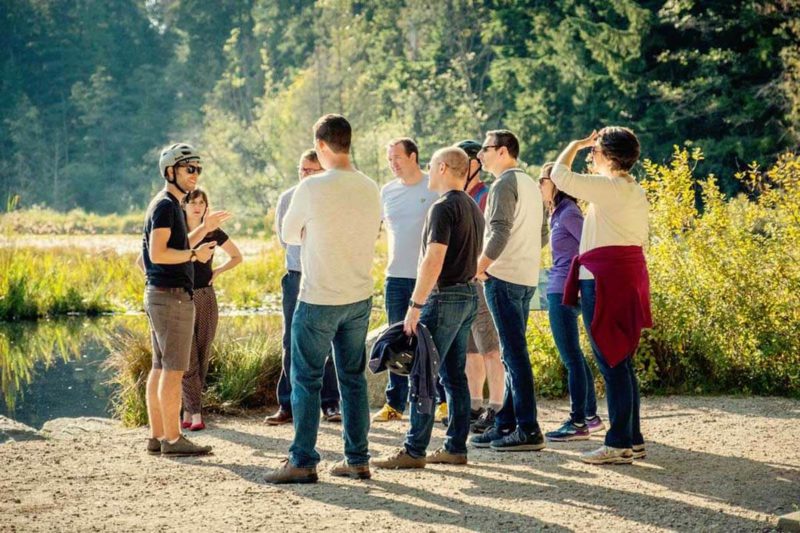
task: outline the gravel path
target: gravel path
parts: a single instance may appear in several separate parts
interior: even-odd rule
[[[433,465],[422,471],[373,471],[373,480],[364,482],[330,477],[326,468],[340,458],[341,438],[337,425],[321,423],[319,446],[323,459],[319,485],[270,487],[262,482],[263,474],[280,465],[292,438],[292,427],[265,427],[259,415],[211,418],[210,428],[195,440],[214,444],[216,455],[201,459],[164,459],[144,454],[145,429],[125,430],[112,423],[90,428],[67,424],[55,429],[48,441],[10,442],[0,446],[0,531],[301,531],[413,531],[417,532],[468,531],[596,530],[615,531],[760,531],[774,529],[778,516],[798,509],[800,502],[800,401],[768,398],[703,398],[669,397],[644,400],[643,425],[648,448],[648,458],[631,466],[593,467],[578,462],[578,453],[598,446],[601,440],[553,445],[541,453],[501,453],[473,449],[467,467]],[[374,424],[370,436],[372,455],[388,453],[401,443],[405,423]],[[541,403],[540,420],[546,429],[553,429],[569,412],[566,401]],[[432,446],[440,445],[444,433],[440,425],[435,429]]]

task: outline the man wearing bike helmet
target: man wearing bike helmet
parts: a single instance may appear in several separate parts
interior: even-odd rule
[[[185,194],[195,189],[202,167],[199,155],[189,144],[176,143],[162,149],[159,160],[159,172],[167,184],[150,202],[145,218],[141,262],[146,278],[144,306],[150,327],[153,350],[152,367],[147,380],[146,396],[150,433],[147,445],[147,452],[154,455],[177,456],[203,455],[210,453],[212,447],[195,445],[180,434],[181,389],[183,373],[188,369],[194,324],[194,306],[192,294],[195,261],[207,262],[211,257],[216,243],[210,242],[191,249],[190,241],[199,242],[212,226],[227,218],[225,212],[218,212],[201,228],[189,235],[180,201]]]

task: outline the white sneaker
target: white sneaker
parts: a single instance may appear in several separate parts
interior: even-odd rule
[[[582,462],[589,464],[631,464],[633,461],[633,451],[629,448],[616,448],[603,445],[595,451],[583,453],[580,458]]]

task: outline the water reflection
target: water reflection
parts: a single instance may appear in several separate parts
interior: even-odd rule
[[[0,386],[3,396],[0,406],[0,413],[39,428],[45,421],[62,416],[106,416],[111,387],[105,383],[107,376],[100,366],[108,354],[107,333],[145,319],[140,316],[91,318],[78,317],[50,321],[7,323],[0,323]]]
[[[108,359],[113,343],[121,338],[136,338],[147,344],[147,323],[144,315],[118,315],[91,318],[75,317],[34,322],[0,323],[0,388],[3,398],[0,402],[0,414],[38,428],[49,420],[60,417],[97,416],[112,416],[111,398],[115,388],[109,382],[111,377],[102,364]],[[280,333],[280,315],[246,315],[222,316],[217,337],[219,342],[236,345],[237,349],[247,351],[253,340],[261,340],[270,331]],[[386,319],[378,306],[373,309],[371,328],[380,324]],[[280,352],[280,336],[271,350]],[[128,331],[132,336],[119,335]]]

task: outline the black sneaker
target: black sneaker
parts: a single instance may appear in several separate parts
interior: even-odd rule
[[[470,422],[471,424],[477,421],[480,417],[485,411],[485,408],[481,407],[477,409],[471,409],[470,412]]]
[[[490,407],[487,407],[480,416],[471,426],[471,432],[478,434],[482,434],[483,433],[494,425],[496,413],[494,409]]]
[[[493,426],[492,426],[483,433],[475,436],[470,439],[470,443],[477,448],[489,448],[493,440],[501,439],[511,432],[509,431],[502,431]]]
[[[340,410],[338,406],[334,406],[332,407],[328,407],[324,409],[323,414],[323,419],[328,422],[342,422],[342,416]]]
[[[490,446],[492,450],[499,451],[540,451],[546,447],[542,433],[539,429],[534,433],[528,434],[518,427],[515,431],[499,439],[491,441]]]

